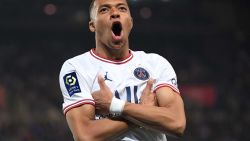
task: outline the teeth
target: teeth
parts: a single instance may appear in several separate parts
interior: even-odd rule
[[[113,22],[112,29],[113,33],[117,36],[120,36],[121,34],[122,27],[121,26],[120,22],[115,22],[114,24]]]

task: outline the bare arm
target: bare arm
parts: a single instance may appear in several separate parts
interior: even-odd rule
[[[179,136],[183,134],[186,124],[186,120],[184,110],[184,105],[182,99],[179,94],[174,91],[168,87],[163,87],[157,90],[156,93],[151,93],[151,89],[153,82],[151,79],[147,84],[142,94],[142,99],[141,104],[135,104],[127,102],[126,103],[123,110],[122,115],[126,118],[132,121],[133,119],[137,120],[150,126],[155,129],[170,133]],[[98,81],[101,89],[97,92],[92,94],[96,102],[96,107],[101,111],[106,112],[110,111],[107,109],[109,109],[112,97],[112,93],[106,85],[103,78],[99,77]],[[132,120],[131,119],[132,116]]]
[[[184,105],[182,99],[179,94],[178,94],[168,87],[164,87],[159,89],[156,91],[156,99],[158,103],[158,106],[154,105],[142,104],[137,104],[129,103],[127,102],[125,106],[123,111],[123,115],[127,116],[132,117],[140,121],[148,124],[157,129],[159,129],[175,135],[180,136],[183,134],[186,124],[186,120],[184,110]],[[152,95],[154,93],[150,93],[148,96]]]
[[[76,108],[71,109],[71,110],[66,113],[66,117],[67,121],[75,140],[78,141],[100,141],[105,140],[111,137],[116,136],[122,133],[128,129],[128,125],[126,122],[122,121],[107,119],[94,120],[95,114],[95,106],[86,104]]]

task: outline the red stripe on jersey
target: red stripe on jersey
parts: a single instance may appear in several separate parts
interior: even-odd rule
[[[165,87],[169,87],[179,94],[180,94],[179,90],[175,87],[172,85],[165,83],[163,84],[158,84],[155,89],[154,92],[155,92],[160,88]]]
[[[101,56],[97,55],[95,51],[95,48],[94,48],[90,50],[90,54],[95,58],[99,60],[107,63],[118,64],[122,64],[126,63],[132,59],[133,57],[133,55],[130,49],[129,53],[129,56],[128,56],[124,59],[120,61],[114,60],[110,60]]]
[[[81,100],[71,104],[67,106],[63,109],[63,111],[65,116],[67,112],[72,109],[80,106],[86,104],[90,104],[94,106],[95,104],[95,102],[91,99],[83,99],[85,100]]]

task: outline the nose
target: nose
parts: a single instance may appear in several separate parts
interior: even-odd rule
[[[115,19],[120,18],[120,14],[119,14],[118,10],[117,10],[113,8],[111,10],[111,14],[110,18],[113,19]]]
[[[115,19],[120,18],[120,15],[118,14],[112,14],[111,17],[111,19]]]

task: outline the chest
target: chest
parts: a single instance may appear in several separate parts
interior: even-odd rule
[[[151,67],[149,66],[138,63],[134,63],[136,64],[132,64],[124,66],[99,66],[95,73],[90,76],[94,76],[101,75],[104,79],[106,84],[110,89],[113,93],[113,95],[120,99],[125,100],[132,103],[138,103],[142,92],[145,87],[147,82],[149,78],[153,76],[153,71]],[[91,88],[91,92],[98,90],[99,90],[99,86],[98,84],[97,77],[96,77],[92,80],[93,84]]]

